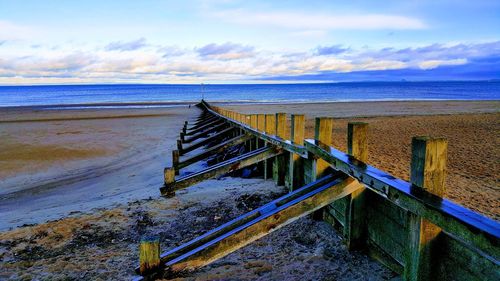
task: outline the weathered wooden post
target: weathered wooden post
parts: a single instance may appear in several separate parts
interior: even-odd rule
[[[261,132],[265,132],[265,114],[257,114],[257,130]],[[262,147],[264,146],[264,142],[262,140],[258,139],[257,142],[257,148]]]
[[[265,133],[271,135],[275,135],[276,133],[276,116],[273,114],[266,114],[265,117]],[[267,179],[266,180],[271,177],[268,175],[272,175],[272,165],[273,159],[268,159],[264,161],[264,179]]]
[[[140,274],[142,275],[150,273],[157,271],[161,269],[160,248],[160,242],[158,237],[146,236],[141,239],[139,247],[139,252]]]
[[[447,140],[443,138],[415,137],[412,140],[412,153],[410,179],[414,189],[422,189],[440,197],[445,196],[445,180],[447,156]],[[430,280],[437,278],[433,273],[437,264],[435,258],[437,254],[435,243],[441,229],[435,225],[415,214],[409,213],[408,218],[408,243],[405,255],[404,280]]]
[[[333,118],[329,117],[316,117],[315,120],[315,136],[314,138],[316,141],[326,145],[331,146],[332,142]],[[317,179],[323,176],[329,167],[329,164],[324,160],[315,158],[313,154],[309,154],[311,160],[307,162],[304,168],[307,173],[305,173],[305,183],[313,182]],[[324,218],[323,214],[325,207],[314,212],[312,216],[313,219],[320,220]]]
[[[175,169],[172,167],[168,167],[164,169],[164,183],[165,185],[163,189],[163,187],[159,190],[163,190],[166,191],[161,194],[167,197],[172,197],[175,195],[175,191],[172,190],[169,186],[173,183],[175,182]]]
[[[273,162],[273,178],[277,185],[285,185],[285,180],[286,168],[287,164],[286,162],[287,156],[285,152],[283,154],[276,156]],[[276,113],[276,136],[286,140],[286,113]]]
[[[315,140],[320,142],[331,147],[332,143],[333,119],[334,118],[328,117],[316,117],[315,120]],[[323,175],[325,171],[329,168],[329,164],[325,161],[321,159],[314,160],[314,169],[312,181],[314,181]]]
[[[184,125],[182,130],[185,135],[187,131],[187,129],[188,121],[186,121],[185,120]]]
[[[276,133],[276,116],[273,114],[266,114],[265,117],[265,130],[266,134],[275,135]]]
[[[181,140],[177,140],[177,149],[180,153],[181,154],[183,153],[181,152],[182,150],[182,141]]]
[[[361,188],[340,200],[345,200],[346,202],[345,222],[343,230],[346,243],[349,250],[358,249],[365,245],[366,229],[366,225],[365,221],[366,215],[366,211],[365,204],[368,191],[363,188]],[[347,140],[348,154],[363,162],[367,162],[368,158],[368,139],[367,141],[368,124],[361,122],[350,122],[348,125],[348,133]]]
[[[177,150],[173,150],[172,153],[172,159],[173,167],[175,171],[175,175],[179,175],[179,171],[178,167],[179,161],[179,151]]]
[[[304,183],[303,176],[303,172],[304,174],[301,158],[298,154],[290,153],[289,162],[288,172],[287,177],[287,185],[291,191],[295,190],[296,188],[301,187]],[[292,143],[300,145],[303,145],[304,141],[305,133],[305,115],[291,114],[291,130],[290,134]]]
[[[257,114],[251,114],[250,117],[250,125],[253,129],[257,129],[257,123],[258,119],[257,118]],[[250,147],[251,150],[253,150],[257,148],[257,143],[258,139],[257,138],[253,138],[250,142],[251,146]]]
[[[251,114],[250,117],[250,125],[253,129],[257,129],[257,120],[258,122],[257,114]]]

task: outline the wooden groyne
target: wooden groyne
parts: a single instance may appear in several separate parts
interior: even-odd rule
[[[175,196],[176,191],[210,178],[214,178],[236,171],[255,169],[266,179],[273,179],[276,184],[288,186],[290,193],[220,226],[184,244],[160,254],[158,240],[147,238],[141,245],[141,266],[136,269],[140,279],[152,279],[168,274],[202,267],[310,213],[315,218],[325,220],[341,233],[348,248],[362,250],[394,271],[402,275],[404,280],[500,280],[500,223],[443,198],[445,187],[447,141],[441,138],[415,137],[412,141],[410,182],[399,179],[366,163],[368,156],[367,123],[352,122],[348,124],[348,152],[344,153],[331,146],[333,118],[315,118],[315,139],[305,139],[305,115],[292,115],[289,129],[286,114],[243,114],[212,105],[203,100],[197,106],[203,111],[197,119],[184,124],[176,150],[172,152],[173,165],[164,170],[165,184],[160,190],[165,197]],[[186,175],[177,176],[180,170],[200,161],[208,161],[208,168]]]

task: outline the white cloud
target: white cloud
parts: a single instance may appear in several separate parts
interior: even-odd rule
[[[317,32],[321,30],[346,29],[368,30],[379,29],[421,29],[426,28],[425,23],[418,19],[410,17],[396,15],[374,14],[365,14],[337,15],[314,13],[288,12],[256,12],[239,9],[225,10],[211,13],[218,19],[237,24],[270,26],[302,30],[312,30]]]
[[[442,60],[428,60],[418,63],[418,65],[420,68],[425,70],[432,69],[436,68],[440,66],[445,66],[462,65],[467,63],[467,59],[461,58],[462,59]]]
[[[29,39],[36,35],[40,35],[41,31],[36,28],[31,26],[23,25],[4,20],[0,20],[0,40],[12,40]]]

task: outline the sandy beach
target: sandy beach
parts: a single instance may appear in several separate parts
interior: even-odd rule
[[[158,188],[162,185],[164,167],[170,164],[171,152],[184,121],[197,116],[199,109],[182,107],[160,109],[54,110],[13,109],[0,110],[0,216],[0,279],[23,280],[61,280],[65,278],[87,280],[121,280],[131,278],[137,261],[137,243],[143,234],[160,235],[162,247],[173,247],[233,218],[276,198],[287,191],[269,181],[228,177],[204,182],[180,192],[172,199],[161,198]],[[404,179],[408,180],[411,137],[419,135],[443,136],[449,139],[448,176],[446,180],[448,198],[495,219],[500,220],[500,198],[498,169],[499,157],[498,135],[500,102],[398,102],[267,105],[224,105],[228,108],[248,113],[271,113],[280,112],[306,114],[307,137],[312,137],[313,116],[335,116],[333,138],[335,147],[345,150],[347,121],[369,122],[369,163]],[[302,279],[304,275],[316,280],[389,280],[397,276],[361,253],[347,251],[339,236],[325,223],[304,218],[200,270],[178,278],[184,280],[237,279],[241,280]],[[306,235],[300,229],[311,229]]]

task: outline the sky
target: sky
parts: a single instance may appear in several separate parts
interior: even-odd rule
[[[344,1],[247,1],[229,0],[207,1],[130,1],[92,0],[80,1],[32,0],[14,1],[0,0],[0,85],[62,84],[141,83],[293,83],[352,81],[370,81],[473,80],[500,79],[500,1],[424,0]]]

